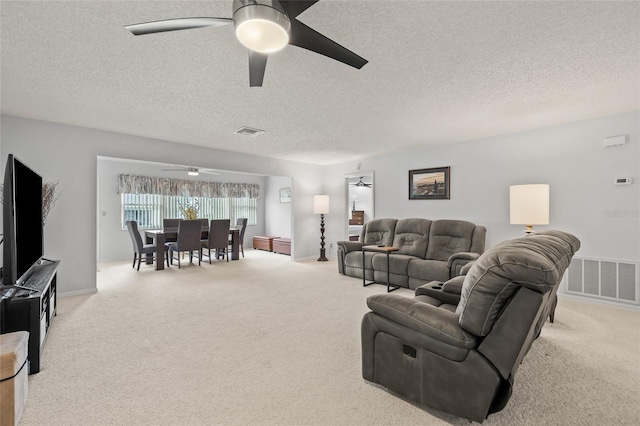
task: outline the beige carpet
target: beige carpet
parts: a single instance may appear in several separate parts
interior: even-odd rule
[[[385,290],[380,284],[363,288],[359,280],[338,275],[336,262],[291,262],[289,257],[249,249],[241,261],[155,271],[144,264],[137,273],[128,262],[102,264],[98,273],[99,293],[58,299],[58,311],[44,349],[41,372],[29,377],[29,399],[20,425],[438,425],[442,424],[467,425],[468,421],[430,410],[423,410],[361,379],[359,322],[366,310],[365,297]],[[640,371],[640,312],[561,298],[555,325],[548,322],[516,375],[514,393],[507,407],[484,422],[490,425],[639,425]]]

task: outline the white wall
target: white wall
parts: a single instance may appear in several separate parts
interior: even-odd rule
[[[362,169],[375,171],[375,214],[377,218],[390,217],[402,218],[421,217],[432,219],[446,218],[467,220],[487,227],[487,247],[507,239],[522,236],[524,225],[509,225],[509,186],[514,184],[537,183],[550,183],[550,225],[534,227],[538,229],[559,229],[574,233],[582,242],[579,256],[640,261],[640,219],[637,214],[640,203],[640,185],[639,112],[635,112],[478,140],[360,160]],[[327,216],[327,242],[333,242],[344,239],[345,202],[344,175],[353,173],[356,165],[355,161],[325,168],[325,189],[331,196],[331,214]],[[408,170],[440,166],[451,166],[451,200],[408,200]],[[604,149],[603,137],[628,133],[629,144]],[[629,186],[613,186],[613,179],[620,176],[631,176],[635,182]]]
[[[265,178],[264,206],[265,204],[265,226],[264,235],[275,236],[285,238],[291,238],[292,232],[292,220],[291,209],[292,203],[280,203],[280,189],[292,187],[292,179],[289,177],[281,177],[271,176]]]
[[[128,259],[132,257],[131,242],[128,232],[121,227],[121,198],[117,191],[117,175],[122,174],[128,174],[159,177],[164,177],[188,180],[218,182],[253,183],[260,185],[260,194],[264,194],[265,178],[262,176],[224,172],[218,175],[202,173],[194,177],[188,176],[186,172],[174,172],[164,171],[160,169],[172,167],[148,163],[121,161],[117,159],[106,159],[102,157],[97,160],[98,184],[98,215],[97,219],[98,233],[98,262]],[[258,225],[249,225],[245,232],[245,247],[251,247],[252,236],[264,234],[264,196],[261,196],[258,202],[257,211]]]
[[[523,225],[509,225],[508,208],[509,185],[527,183],[549,183],[551,187],[551,224],[536,229],[561,229],[576,234],[582,241],[581,256],[636,261],[640,260],[640,186],[639,111],[629,113],[427,149],[359,160],[362,170],[375,171],[375,217],[414,217],[463,219],[487,226],[487,247],[504,240],[522,235]],[[61,196],[48,218],[45,230],[45,252],[48,258],[61,259],[59,286],[61,292],[93,291],[96,287],[97,187],[97,156],[126,158],[174,164],[185,164],[273,176],[291,176],[293,192],[292,214],[294,259],[317,256],[319,244],[319,221],[312,208],[314,194],[326,193],[331,195],[331,213],[326,216],[326,245],[345,239],[346,206],[345,175],[355,172],[356,161],[324,167],[247,155],[9,116],[1,116],[1,139],[2,167],[8,153],[13,153],[48,180],[60,182]],[[439,166],[451,166],[451,200],[408,201],[408,170]],[[602,148],[603,137],[629,133],[629,144],[611,148]],[[629,186],[613,186],[615,176],[634,177],[634,184]]]
[[[312,209],[314,195],[322,190],[322,167],[290,161],[267,159],[261,157],[121,134],[3,115],[1,119],[0,138],[3,168],[9,153],[15,154],[43,176],[45,180],[59,181],[61,196],[47,220],[45,231],[45,253],[47,257],[62,260],[58,277],[59,292],[66,293],[96,291],[97,187],[97,156],[115,157],[172,164],[188,164],[201,167],[267,175],[291,176],[293,180],[293,196],[292,211],[294,231],[293,257],[297,259],[315,255],[319,232]]]

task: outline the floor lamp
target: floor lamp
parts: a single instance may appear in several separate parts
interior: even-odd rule
[[[528,236],[534,234],[533,229],[533,225],[545,225],[549,224],[549,184],[530,184],[526,185],[516,185],[510,186],[510,224],[523,224],[527,226],[525,232]]]
[[[328,259],[325,255],[325,251],[324,222],[324,215],[329,213],[329,195],[314,195],[314,214],[320,214],[321,221],[320,224],[321,240],[320,257],[316,260],[321,261],[328,261]]]

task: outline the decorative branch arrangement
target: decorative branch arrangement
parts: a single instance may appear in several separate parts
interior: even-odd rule
[[[47,216],[53,207],[60,196],[60,192],[57,191],[58,185],[58,181],[54,182],[44,182],[42,189],[42,210],[43,226],[45,225]],[[3,203],[4,199],[4,185],[0,185],[0,203]]]
[[[58,199],[61,194],[57,191],[58,185],[58,181],[54,182],[44,182],[42,189],[42,198],[43,204],[42,203],[43,212],[42,210],[43,225],[44,227],[48,215]]]
[[[195,198],[185,204],[181,204],[179,207],[183,215],[186,220],[193,220],[197,219],[199,210],[199,199]]]

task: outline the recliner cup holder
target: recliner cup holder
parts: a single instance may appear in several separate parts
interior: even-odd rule
[[[442,286],[440,285],[435,285],[430,288],[441,290],[442,288]]]

